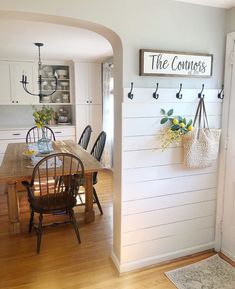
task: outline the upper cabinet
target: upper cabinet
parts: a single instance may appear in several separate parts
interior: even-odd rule
[[[102,100],[101,77],[101,64],[97,63],[75,63],[75,87],[76,103],[79,104],[102,104]]]
[[[0,97],[0,104],[7,104],[5,105],[12,104],[35,104],[39,103],[39,98],[31,95],[25,92],[22,85],[20,82],[22,78],[22,74],[27,75],[27,79],[29,83],[28,88],[30,92],[35,93],[37,88],[35,86],[37,85],[36,80],[37,71],[36,70],[36,66],[34,62],[26,62],[0,61],[0,76],[1,74],[0,81],[1,88]]]
[[[0,61],[0,83],[1,87],[0,98],[0,104],[8,105],[11,104],[18,105],[16,104],[28,105],[39,104],[39,96],[33,96],[26,92],[23,87],[21,82],[23,73],[27,78],[27,88],[30,93],[38,94],[39,90],[38,83],[38,65],[36,62],[24,61]],[[41,104],[52,104],[58,105],[63,104],[71,104],[73,99],[71,91],[71,69],[70,65],[65,65],[49,64],[43,66],[42,73],[42,93],[46,95],[42,99]],[[58,80],[56,92],[50,95],[53,91],[55,89],[56,83],[54,76],[55,74]]]
[[[27,84],[27,89],[32,93],[37,93],[37,68],[35,63],[33,62],[11,62],[10,65],[11,80],[12,86],[11,84],[12,103],[27,104],[35,104],[39,103],[39,99],[38,96],[33,96],[29,94],[24,90],[21,82],[23,74],[27,76],[28,86]]]
[[[11,90],[10,71],[10,67],[9,63],[4,61],[0,61],[0,84],[1,88],[0,97],[0,103],[3,104],[7,104],[11,103]]]
[[[42,99],[42,103],[50,103],[61,104],[66,103],[68,104],[72,102],[71,99],[71,91],[70,87],[71,87],[70,67],[67,65],[44,65],[42,71],[42,87],[43,91],[42,91],[45,95]],[[56,84],[55,77],[54,78],[55,74],[57,77],[57,87],[56,92],[51,95],[49,95],[55,88]]]

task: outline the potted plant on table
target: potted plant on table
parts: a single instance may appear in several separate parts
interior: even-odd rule
[[[52,108],[45,106],[43,106],[42,109],[38,110],[36,108],[33,114],[33,115],[35,123],[38,129],[41,129],[41,136],[42,136],[38,141],[38,148],[39,152],[43,154],[47,154],[51,152],[52,150],[52,145],[51,140],[47,138],[45,126],[49,124],[50,120],[52,120],[53,115],[54,111]]]

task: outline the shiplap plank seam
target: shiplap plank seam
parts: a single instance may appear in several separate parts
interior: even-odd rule
[[[215,170],[215,172],[205,173],[196,174],[188,175],[184,175],[173,177],[159,178],[151,179],[143,181],[140,181],[132,182],[136,184],[137,183],[146,183],[152,181],[168,180],[175,179],[179,179],[179,178],[199,176],[212,175],[218,172],[216,172]]]
[[[185,194],[193,192],[197,192],[211,190],[218,188],[216,187],[209,187],[209,188],[193,190],[184,191],[175,193],[160,195],[143,198],[130,200],[123,200],[123,203],[135,202],[140,200],[144,200],[151,199],[160,198],[170,196],[176,196],[181,194]]]
[[[211,217],[203,217],[201,220],[199,219],[190,220],[178,223],[163,225],[165,226],[158,226],[146,229],[140,230],[142,231],[137,231],[125,233],[122,235],[122,239],[123,245],[127,245],[135,243],[135,244],[141,242],[141,241],[145,241],[162,238],[163,237],[171,235],[171,236],[181,234],[185,234],[190,230],[199,230],[209,228],[213,228],[214,226],[214,216],[209,216]]]
[[[141,214],[153,212],[159,211],[163,210],[176,208],[183,207],[190,205],[196,204],[200,204],[212,201],[216,201],[216,198],[211,198],[213,199],[209,199],[202,201],[197,201],[183,204],[179,205],[172,206],[166,207],[150,210],[143,211],[129,214],[125,214],[125,212],[123,215],[124,217],[129,216],[139,215]],[[140,200],[142,200],[141,198]]]
[[[163,227],[168,225],[177,224],[189,221],[195,220],[202,219],[210,217],[214,217],[215,215],[215,213],[207,215],[203,216],[200,216],[192,218],[184,219],[179,221],[175,221],[162,224],[158,224],[153,226],[149,226],[144,228],[134,229],[136,230],[131,230],[123,232],[125,234],[126,234],[134,232],[142,231],[147,230],[152,228]]]
[[[172,234],[162,237],[158,238],[154,238],[144,241],[134,242],[130,244],[124,245],[122,246],[125,247],[126,247],[139,244],[144,243],[151,241],[159,240],[168,238],[170,237],[179,236],[179,234]],[[214,229],[214,227],[213,226],[209,226],[204,228],[198,229],[194,232],[198,232],[198,233],[202,231],[207,230]]]

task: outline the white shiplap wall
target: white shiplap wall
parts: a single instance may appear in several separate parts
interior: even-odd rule
[[[214,244],[215,228],[217,177],[217,164],[205,169],[188,169],[182,165],[183,157],[181,146],[172,146],[163,152],[160,147],[159,134],[161,128],[160,121],[161,117],[160,108],[167,110],[174,108],[174,115],[181,115],[193,119],[197,106],[199,89],[186,89],[182,91],[184,97],[180,100],[175,97],[177,89],[162,89],[158,91],[160,95],[158,101],[152,98],[153,89],[147,88],[138,88],[133,91],[135,99],[131,100],[126,97],[130,89],[124,89],[123,117],[123,130],[122,151],[123,155],[122,172],[122,246],[120,270],[122,272],[159,262],[165,260],[212,248]],[[210,127],[220,128],[222,103],[217,97],[218,89],[208,89],[204,91],[206,105]]]

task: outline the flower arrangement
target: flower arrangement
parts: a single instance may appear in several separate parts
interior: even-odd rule
[[[33,118],[34,116],[35,123],[38,128],[41,128],[50,123],[48,122],[52,119],[54,111],[53,108],[47,107],[48,106],[43,106],[41,110],[37,110],[36,108],[33,114]]]
[[[174,116],[172,117],[174,111],[175,110],[171,109],[167,112],[163,109],[161,109],[161,113],[163,117],[160,122],[162,124],[167,124],[163,130],[161,130],[160,139],[161,137],[161,146],[163,150],[167,148],[170,144],[174,143],[178,144],[181,140],[182,136],[193,130],[192,122],[192,118],[187,122],[186,118],[181,116]]]

